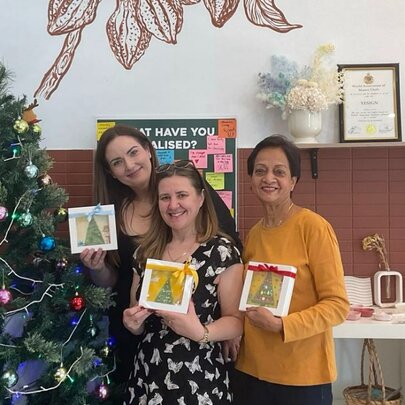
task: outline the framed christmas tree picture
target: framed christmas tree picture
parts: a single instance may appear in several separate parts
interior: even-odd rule
[[[88,248],[96,249],[101,248],[105,250],[117,250],[117,238],[114,205],[102,205],[98,204],[97,206],[79,207],[68,209],[70,240],[72,253],[79,253]]]
[[[271,311],[276,316],[284,316],[288,314],[291,299],[297,270],[294,266],[278,264],[264,263],[250,261],[248,265],[239,308],[242,311],[249,307],[256,306],[262,306]]]
[[[187,313],[189,304],[193,290],[198,286],[198,276],[194,266],[188,263],[181,263],[151,259],[147,259],[140,297],[139,301],[139,305],[151,309],[159,309],[181,313]]]

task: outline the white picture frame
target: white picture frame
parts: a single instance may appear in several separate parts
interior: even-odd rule
[[[181,263],[152,259],[148,258],[146,263],[139,301],[139,305],[145,308],[152,309],[157,309],[175,312],[184,314],[188,312],[189,303],[192,295],[194,282],[192,275],[185,275],[180,299],[171,303],[167,302],[166,303],[156,299],[158,297],[151,296],[156,294],[151,292],[152,283],[163,282],[162,287],[167,282],[171,282],[172,277],[170,273],[174,273],[175,270],[183,271],[185,264]],[[195,269],[190,264],[189,266]]]
[[[84,249],[88,248],[108,250],[117,250],[117,237],[114,205],[99,205],[94,206],[78,207],[68,209],[68,216],[71,251],[73,253],[81,253]]]
[[[244,282],[239,308],[241,311],[245,311],[249,307],[257,307],[261,306],[272,312],[276,316],[280,317],[288,315],[296,275],[297,271],[296,267],[288,265],[249,261]],[[266,290],[259,291],[260,286]],[[268,285],[269,281],[271,285],[269,289]]]

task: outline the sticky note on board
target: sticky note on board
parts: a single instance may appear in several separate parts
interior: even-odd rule
[[[224,173],[220,173],[206,172],[205,174],[205,178],[208,183],[212,186],[214,190],[223,190],[225,185],[225,177]]]
[[[223,154],[227,151],[226,150],[225,138],[220,138],[217,136],[207,136],[207,153],[210,154]]]
[[[104,131],[115,126],[116,125],[115,121],[110,121],[106,122],[98,122],[96,126],[96,131],[97,141],[100,139]]]
[[[218,172],[227,173],[232,173],[233,171],[233,158],[232,154],[218,154],[214,155],[214,171],[218,173]]]
[[[236,119],[223,119],[218,121],[218,137],[221,138],[236,138]]]
[[[205,150],[199,149],[201,150],[194,149],[196,150],[189,150],[189,160],[193,161],[196,168],[206,169],[208,167],[207,156],[207,151]]]
[[[232,191],[222,190],[217,191],[218,194],[224,202],[228,208],[229,209],[231,210],[232,206]]]
[[[163,150],[157,149],[156,151],[159,162],[160,165],[165,164],[169,164],[173,162],[174,160],[174,150]]]

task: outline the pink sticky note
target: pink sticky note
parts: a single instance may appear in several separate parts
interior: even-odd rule
[[[214,155],[214,171],[216,172],[229,173],[233,172],[233,158],[232,154],[216,154],[218,155]]]
[[[225,138],[220,138],[217,136],[207,136],[207,153],[210,154],[221,154],[225,153],[226,149],[225,148]]]
[[[199,150],[195,149],[197,150],[189,150],[189,160],[193,161],[195,166],[198,168],[206,169],[208,167],[207,160],[207,150]]]
[[[233,208],[232,207],[232,191],[220,190],[217,191],[217,192],[228,208],[229,209]]]

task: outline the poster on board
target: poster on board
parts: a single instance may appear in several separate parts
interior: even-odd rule
[[[235,118],[173,119],[97,119],[97,141],[105,130],[118,124],[126,125],[138,128],[149,138],[156,150],[160,164],[171,163],[176,160],[185,159],[192,160],[197,168],[201,171],[205,179],[218,193],[230,210],[231,214],[236,218],[236,189],[237,185],[236,178],[236,164],[237,160],[236,149],[237,128]]]

